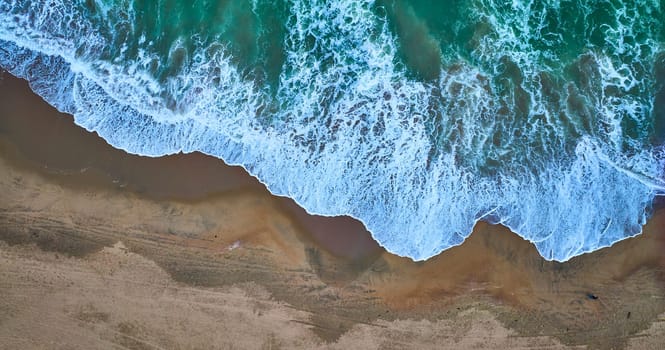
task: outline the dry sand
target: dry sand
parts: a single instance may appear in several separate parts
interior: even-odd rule
[[[310,217],[290,201],[271,196],[256,180],[216,159],[197,154],[154,159],[132,156],[113,149],[100,139],[74,126],[69,116],[59,114],[28,91],[23,82],[6,75],[0,85],[0,349],[198,349],[359,348],[363,349],[440,348],[566,348],[570,347],[660,349],[665,343],[665,286],[662,281],[665,263],[665,210],[659,210],[640,236],[562,264],[543,261],[533,246],[502,227],[479,223],[469,240],[422,264],[386,253],[376,245],[358,223],[347,218]]]

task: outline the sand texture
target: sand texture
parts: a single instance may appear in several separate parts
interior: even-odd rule
[[[641,236],[562,264],[543,261],[533,246],[502,227],[479,223],[467,242],[421,264],[386,253],[373,242],[358,223],[347,218],[310,217],[290,201],[271,196],[256,180],[220,161],[197,154],[151,159],[132,156],[111,148],[100,139],[80,129],[32,95],[21,82],[7,76],[2,80],[0,99],[0,349],[442,349],[599,348],[661,349],[665,341],[665,210],[658,210]]]

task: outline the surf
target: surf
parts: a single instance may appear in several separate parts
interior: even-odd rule
[[[606,0],[586,7],[576,2],[502,2],[490,0],[452,4],[454,16],[430,16],[419,1],[227,1],[214,8],[188,9],[177,1],[161,1],[154,4],[131,2],[15,1],[0,4],[0,67],[29,81],[33,90],[58,109],[73,115],[77,124],[100,135],[112,145],[131,153],[152,156],[199,151],[243,167],[265,184],[272,193],[293,198],[310,213],[330,216],[349,215],[363,222],[376,240],[390,252],[422,261],[463,242],[479,219],[504,225],[531,242],[545,259],[563,261],[638,234],[650,216],[654,197],[664,195],[665,153],[655,126],[654,97],[660,87],[653,75],[662,54],[663,11],[657,2],[646,1],[617,5]],[[596,21],[575,38],[555,26],[566,24],[579,25],[578,17]],[[419,49],[429,52],[422,61],[415,56]],[[417,38],[415,48],[406,44]]]

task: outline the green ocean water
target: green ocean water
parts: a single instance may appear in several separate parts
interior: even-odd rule
[[[659,56],[664,36],[662,3],[645,1],[645,5],[631,5],[623,1],[425,1],[381,0],[372,4],[371,9],[376,27],[365,35],[372,39],[385,25],[396,40],[395,65],[404,69],[406,78],[435,85],[445,71],[455,70],[461,65],[470,65],[486,76],[493,92],[503,97],[499,118],[509,120],[512,130],[520,133],[518,123],[536,123],[544,114],[533,114],[532,91],[528,91],[525,80],[537,70],[540,93],[553,114],[559,112],[561,103],[560,92],[570,83],[581,90],[595,88],[590,54],[601,52],[620,64],[625,64],[635,80],[640,80],[661,70],[663,58]],[[287,29],[295,24],[289,1],[124,1],[104,2],[86,1],[81,11],[88,18],[95,19],[109,41],[100,57],[110,62],[137,61],[162,84],[180,74],[186,74],[194,60],[205,61],[222,50],[245,77],[277,94],[281,74],[289,70],[286,60]],[[571,138],[596,133],[599,121],[584,107],[587,96],[580,90],[580,96],[570,96],[569,107],[557,128]],[[632,118],[621,118],[621,132],[627,144],[635,140],[657,144],[663,139],[664,127],[662,112],[655,111],[652,123],[643,123]],[[302,41],[320,69],[337,64],[325,47],[317,47],[317,36],[310,34]],[[658,84],[640,81],[624,91],[612,91],[620,100],[625,94],[648,105]],[[447,117],[434,107],[428,113],[430,135],[439,134],[440,120]],[[561,136],[556,131],[551,138],[533,141],[532,147],[546,147]],[[444,148],[452,135],[446,134],[432,140]],[[179,97],[177,93],[163,95],[173,109]],[[500,165],[504,158],[487,160],[492,165]],[[493,135],[497,144],[507,138],[503,135]],[[207,51],[201,58],[192,55],[203,48]],[[575,141],[564,141],[564,146],[574,147]],[[334,28],[322,35],[335,36]],[[348,56],[350,66],[356,62]],[[498,52],[487,52],[488,46]],[[181,91],[189,86],[177,86]]]
[[[665,192],[665,1],[575,0],[324,1],[306,0],[139,1],[7,0],[0,3],[0,66],[31,81],[34,90],[58,108],[73,114],[79,124],[98,133],[116,147],[147,156],[198,150],[244,166],[277,194],[292,197],[310,211],[326,215],[351,215],[363,221],[380,243],[395,253],[421,260],[462,242],[478,219],[503,224],[534,243],[544,257],[562,261],[639,233],[651,213],[653,200]]]

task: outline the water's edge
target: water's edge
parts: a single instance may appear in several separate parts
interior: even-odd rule
[[[659,142],[665,85],[660,7],[650,2],[627,4],[620,9],[601,1],[602,12],[586,6],[570,8],[538,3],[508,7],[492,0],[454,9],[464,12],[435,22],[418,1],[341,1],[332,6],[316,1],[287,1],[280,18],[272,18],[269,3],[255,1],[252,10],[231,6],[221,19],[201,13],[177,12],[178,27],[152,23],[140,3],[100,8],[97,2],[71,8],[57,1],[47,8],[41,2],[17,0],[0,5],[0,66],[29,81],[32,90],[61,111],[73,115],[77,125],[95,132],[116,148],[138,155],[153,156],[199,151],[245,169],[275,195],[291,198],[310,213],[325,216],[347,215],[363,223],[381,245],[394,254],[422,261],[463,242],[479,221],[501,224],[534,244],[544,259],[563,261],[639,234],[653,211],[655,197],[665,194],[665,149]],[[256,19],[256,39],[278,51],[245,51],[232,30],[239,18]],[[275,52],[280,58],[262,75],[242,65],[246,57],[258,62]],[[580,41],[556,30],[567,21],[580,26]],[[428,49],[427,61],[417,61],[410,53]],[[205,32],[219,30],[219,37],[201,37],[198,25]],[[406,39],[416,36],[418,45],[409,49]],[[588,27],[575,19],[581,16],[592,19]],[[424,69],[434,61],[436,70]]]

